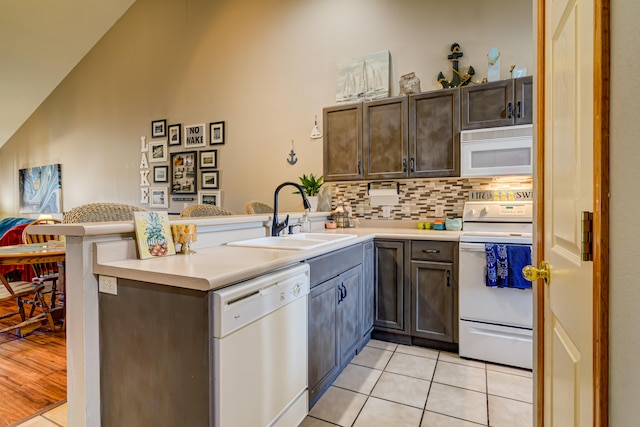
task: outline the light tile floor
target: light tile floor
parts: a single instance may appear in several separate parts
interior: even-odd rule
[[[300,427],[328,427],[337,425],[359,427],[375,426],[412,427],[472,427],[482,426],[503,427],[531,427],[533,423],[533,380],[531,371],[524,370],[459,358],[456,354],[419,347],[399,345],[375,340],[371,340],[361,353],[355,357],[312,409]]]
[[[530,371],[463,359],[454,354],[420,347],[399,345],[375,340],[371,340],[361,353],[355,357],[312,409],[300,427],[329,427],[333,426],[374,427],[386,426],[401,427],[474,427],[482,426],[503,427],[531,427],[533,423],[532,396],[533,379]],[[67,427],[67,404],[65,403],[25,422],[15,427]]]
[[[15,427],[68,427],[67,414],[67,404],[66,402],[36,417],[30,419],[20,424],[15,425]]]

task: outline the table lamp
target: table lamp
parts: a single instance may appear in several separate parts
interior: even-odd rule
[[[172,224],[171,227],[174,243],[175,244],[181,244],[181,249],[178,253],[185,254],[192,254],[197,252],[190,249],[190,243],[195,242],[197,235],[197,229],[196,224]]]

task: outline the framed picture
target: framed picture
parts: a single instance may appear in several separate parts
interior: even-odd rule
[[[61,172],[61,164],[51,164],[49,165],[19,169],[19,212],[27,214],[43,214],[62,213]]]
[[[198,203],[201,204],[213,205],[221,207],[221,199],[222,195],[220,189],[215,191],[200,191],[198,194]]]
[[[168,208],[168,189],[165,187],[150,187],[149,196],[149,208]]]
[[[200,154],[200,163],[199,165],[201,169],[208,168],[217,168],[217,150],[211,150],[207,151],[200,151],[199,156]]]
[[[194,125],[184,126],[184,147],[187,148],[202,147],[206,146],[205,124],[198,124]]]
[[[219,189],[219,171],[203,171],[201,176],[202,182],[202,189]]]
[[[168,174],[168,166],[155,166],[154,169],[154,182],[168,182],[167,176]]]
[[[197,151],[191,151],[189,152],[171,153],[171,194],[196,194],[197,186],[196,172],[197,172]]]
[[[151,134],[152,138],[166,137],[166,119],[162,119],[164,120],[155,120],[151,122]]]
[[[214,122],[210,123],[210,145],[216,145],[225,143],[225,121],[220,121],[218,122]]]
[[[158,212],[151,211],[147,212],[134,212],[134,228],[138,249],[139,259],[148,259],[154,257],[160,257],[164,256],[175,255],[175,249],[170,226],[168,212]]]
[[[151,141],[149,144],[149,162],[163,162],[167,161],[167,145],[166,141]]]
[[[181,124],[172,124],[174,125],[169,125],[168,130],[169,145],[171,146],[176,145],[181,145],[181,128],[182,128]]]

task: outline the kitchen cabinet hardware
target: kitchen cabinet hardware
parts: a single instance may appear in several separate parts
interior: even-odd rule
[[[440,250],[438,249],[426,249],[421,251],[424,253],[431,254],[435,254],[440,253]]]
[[[446,275],[446,283],[447,287],[449,287],[451,286],[450,282],[451,276],[451,271],[449,270],[447,270]]]
[[[511,119],[513,118],[513,107],[512,102],[509,102],[508,105],[508,118]]]

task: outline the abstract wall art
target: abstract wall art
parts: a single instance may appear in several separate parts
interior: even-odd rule
[[[19,213],[34,213],[38,214],[43,213],[62,213],[61,192],[61,164],[52,164],[50,165],[21,169],[19,171]]]

